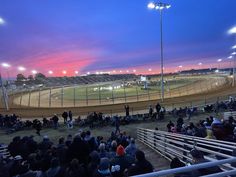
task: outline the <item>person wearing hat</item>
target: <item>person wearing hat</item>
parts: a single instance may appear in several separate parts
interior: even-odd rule
[[[227,134],[224,127],[222,122],[218,119],[217,118],[213,118],[213,121],[211,125],[213,134],[216,138],[218,140],[224,140],[222,141],[226,140],[227,136]]]
[[[140,175],[141,174],[149,173],[153,172],[153,167],[151,163],[147,160],[146,161],[145,155],[143,151],[137,150],[135,154],[136,161],[134,165],[131,166],[128,170],[128,176]]]
[[[112,159],[111,160],[111,165],[114,166],[119,165],[120,167],[119,175],[120,174],[122,176],[125,169],[128,169],[134,161],[134,160],[130,155],[126,155],[125,152],[125,150],[123,146],[121,145],[120,144],[117,148],[116,152],[116,156]]]
[[[217,166],[213,166],[215,167],[210,167],[196,170],[192,171],[192,175],[190,176],[195,177],[202,176],[221,172],[223,171]],[[193,164],[197,164],[209,162],[208,160],[204,158],[204,156],[202,152],[196,149],[192,149],[190,152],[190,153],[192,157]]]
[[[110,169],[110,162],[108,158],[101,158],[101,160],[97,170],[95,172],[93,176],[94,177],[112,177]]]

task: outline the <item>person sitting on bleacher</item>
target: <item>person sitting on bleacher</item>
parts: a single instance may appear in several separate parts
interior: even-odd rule
[[[180,159],[176,157],[172,159],[170,164],[170,168],[172,169],[176,168],[185,167],[185,164],[179,160]],[[188,177],[192,175],[187,172],[183,172],[181,173],[174,174],[174,177]]]
[[[128,170],[128,176],[140,175],[141,174],[149,173],[153,172],[153,167],[151,163],[145,158],[145,155],[143,151],[137,150],[135,154],[136,161],[135,164],[132,165]]]
[[[116,156],[112,159],[111,160],[111,165],[114,166],[112,167],[119,166],[119,171],[114,171],[112,172],[116,174],[116,176],[123,176],[124,170],[129,168],[134,161],[134,159],[130,156],[125,154],[125,150],[123,146],[121,145],[120,144],[117,148],[116,152]]]
[[[135,154],[137,150],[137,147],[136,147],[134,138],[131,138],[129,145],[125,148],[125,152],[130,155],[130,156],[135,157]]]
[[[191,176],[194,177],[202,176],[221,172],[223,171],[217,166],[212,166],[214,167],[210,167],[196,170],[192,171],[192,172]],[[204,158],[204,156],[202,152],[196,149],[193,149],[190,151],[191,157],[192,155],[193,165],[196,164],[204,163],[209,162],[208,160]]]

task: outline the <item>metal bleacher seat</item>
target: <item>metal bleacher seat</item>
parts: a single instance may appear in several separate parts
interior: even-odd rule
[[[224,120],[228,120],[228,119],[231,115],[235,120],[236,118],[236,111],[232,111],[230,112],[224,112],[223,116],[224,118]]]
[[[0,156],[6,157],[10,157],[10,154],[8,150],[8,146],[2,144],[1,146],[0,144]]]

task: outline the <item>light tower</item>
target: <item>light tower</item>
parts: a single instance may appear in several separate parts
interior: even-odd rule
[[[235,84],[235,72],[236,58],[235,53],[236,55],[236,45],[235,45],[231,48],[235,51],[232,53],[233,59],[233,79],[232,86],[236,85]],[[236,41],[236,26],[232,27],[232,28],[228,30],[228,34],[233,35],[234,35],[235,43]]]
[[[163,10],[165,9],[169,9],[171,6],[172,5],[160,2],[154,3],[152,2],[148,4],[148,8],[151,9],[158,10],[160,13],[160,40],[161,50],[160,48],[161,52],[161,100],[164,101],[164,82],[163,73],[164,75],[163,70],[164,70],[163,67],[164,67],[163,60],[163,35],[162,22],[162,18]]]

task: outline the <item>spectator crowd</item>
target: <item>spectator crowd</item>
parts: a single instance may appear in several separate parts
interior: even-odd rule
[[[43,136],[43,140],[39,143],[35,141],[33,136],[26,136],[22,138],[18,136],[13,138],[12,142],[8,146],[8,151],[10,152],[10,156],[0,156],[0,176],[3,177],[114,177],[118,177],[136,175],[151,172],[153,171],[153,165],[147,160],[146,160],[144,152],[137,149],[134,139],[129,136],[124,132],[116,134],[112,132],[110,137],[106,141],[100,136],[96,137],[92,136],[90,131],[82,131],[73,136],[69,135],[65,138],[63,137],[59,138],[58,143],[53,143],[47,135]]]

